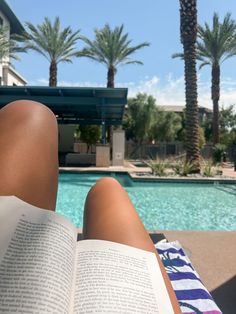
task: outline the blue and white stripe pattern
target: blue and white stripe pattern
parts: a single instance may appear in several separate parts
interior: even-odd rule
[[[177,298],[179,302],[182,313],[187,314],[222,314],[222,313],[217,306],[214,301],[212,297],[201,281],[199,276],[191,264],[189,259],[184,252],[181,246],[178,242],[170,242],[161,241],[155,245],[164,265],[171,282]]]

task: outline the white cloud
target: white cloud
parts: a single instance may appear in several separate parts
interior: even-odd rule
[[[81,82],[63,81],[58,81],[57,85],[63,87],[63,86],[66,87],[106,87],[106,85],[97,83],[95,82]],[[37,79],[39,80],[29,82],[29,85],[36,85],[48,86],[49,82],[48,79],[43,78]],[[133,82],[129,83],[132,84],[132,83]]]
[[[95,82],[91,82],[87,81],[83,82],[72,82],[62,81],[58,81],[58,86],[71,87],[107,87],[103,84],[100,84]]]
[[[146,76],[138,82],[117,82],[115,87],[127,87],[129,91],[127,96],[134,97],[138,93],[145,93],[153,95],[156,99],[156,103],[160,106],[171,105],[185,105],[185,87],[184,76],[174,78],[171,72],[165,78],[161,78],[156,75],[152,77]],[[236,80],[228,77],[221,78],[220,105],[228,106],[232,104],[236,104]],[[206,82],[202,80],[200,74],[198,77],[198,104],[205,107],[212,108],[211,93],[211,84],[210,80]],[[87,87],[106,87],[106,85],[88,81],[82,82],[59,81],[58,86]],[[30,82],[30,85],[48,85],[48,79],[41,78],[34,82]]]
[[[173,75],[170,73],[163,79],[154,80],[155,76],[146,80],[140,82],[129,88],[129,96],[133,97],[139,92],[143,92],[151,94],[155,97],[157,101],[157,105],[163,106],[168,105],[185,105],[185,86],[184,75],[173,79]],[[222,105],[227,106],[232,104],[236,104],[236,80],[229,78],[222,78],[221,88],[220,95],[220,106]],[[198,105],[210,108],[212,108],[211,91],[211,81],[202,81],[200,76],[198,76]]]

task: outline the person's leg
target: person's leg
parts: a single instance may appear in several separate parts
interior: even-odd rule
[[[57,191],[58,175],[58,139],[57,122],[53,113],[45,106],[39,103],[25,100],[12,102],[0,110],[0,182],[0,195],[14,195],[27,202],[35,206],[51,210],[55,209]]]
[[[84,227],[83,231],[85,238],[90,238],[107,240],[121,243],[152,251],[154,250],[153,244],[129,198],[127,193],[115,179],[111,178],[103,178],[98,181],[90,191],[86,199],[84,217]]]
[[[179,306],[169,280],[159,256],[154,246],[137,213],[126,192],[116,180],[111,178],[103,178],[97,182],[93,188],[90,191],[87,197],[85,205],[84,218],[83,235],[84,239],[98,239],[116,242],[128,245],[155,253],[157,257],[168,290],[171,297],[172,303],[175,309],[175,313],[180,313]]]

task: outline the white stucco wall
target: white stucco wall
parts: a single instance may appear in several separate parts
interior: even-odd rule
[[[1,60],[0,58],[0,85],[6,85],[10,86],[14,85],[18,86],[22,86],[26,85],[27,81],[18,73],[17,73],[15,69],[13,69],[10,65],[10,59],[8,55]],[[3,22],[3,24],[1,25],[8,27],[9,31],[8,34],[8,38],[10,38],[10,24],[6,16],[1,12],[0,11],[0,16]]]
[[[3,66],[4,78],[4,85],[12,86],[14,85],[19,86],[23,86],[27,83],[25,79],[13,69],[11,67],[7,66]]]
[[[0,10],[0,16],[3,20],[3,25],[6,26],[10,27],[10,24],[8,20],[2,12]]]

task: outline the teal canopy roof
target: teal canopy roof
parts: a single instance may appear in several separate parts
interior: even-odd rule
[[[127,103],[127,94],[128,90],[125,88],[89,88],[67,87],[30,86],[0,86],[0,108],[13,101],[25,99],[41,102],[52,110],[57,117],[59,123],[82,124],[100,124],[104,123],[107,125],[118,125],[122,123],[122,120],[125,106]]]

